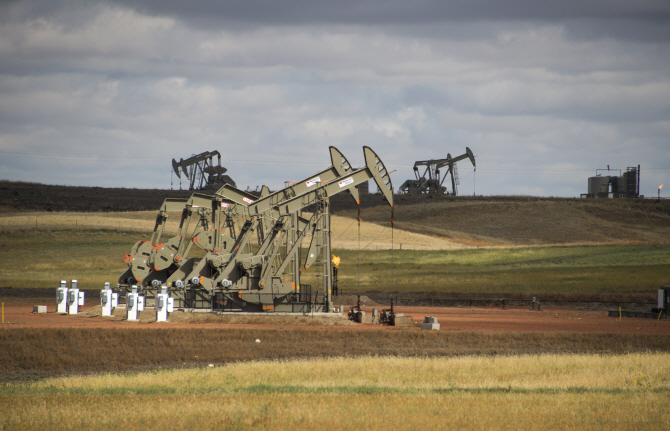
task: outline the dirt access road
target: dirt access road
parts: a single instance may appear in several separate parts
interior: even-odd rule
[[[395,312],[411,316],[416,326],[406,328],[356,324],[351,325],[341,324],[329,325],[306,323],[295,325],[280,323],[284,328],[307,329],[324,329],[338,331],[357,331],[364,330],[395,331],[400,330],[419,331],[418,325],[424,320],[424,316],[432,316],[437,318],[443,331],[498,331],[592,333],[629,333],[670,335],[670,320],[664,319],[657,321],[652,319],[630,318],[617,319],[608,316],[607,311],[587,311],[558,307],[546,307],[539,311],[534,311],[521,307],[509,308],[505,310],[498,307],[471,308],[467,307],[402,307],[396,307]],[[189,323],[187,318],[180,318],[178,322],[159,323],[153,322],[139,323],[126,321],[123,317],[102,317],[98,315],[60,315],[55,312],[56,303],[40,303],[48,306],[48,314],[32,314],[32,304],[25,303],[5,303],[3,328],[152,328],[273,328],[278,324],[219,323],[215,322],[201,323]],[[372,307],[361,307],[367,313],[372,313]],[[84,306],[84,311],[93,306]]]

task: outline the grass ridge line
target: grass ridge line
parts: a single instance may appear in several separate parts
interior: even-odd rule
[[[310,395],[422,395],[463,393],[472,394],[497,394],[502,393],[521,394],[631,394],[651,392],[656,393],[670,393],[670,387],[628,388],[599,388],[578,386],[565,388],[553,387],[528,388],[507,386],[497,386],[470,388],[457,386],[433,388],[423,388],[411,387],[407,388],[368,386],[339,386],[333,387],[294,385],[274,385],[260,384],[234,388],[208,388],[178,389],[167,386],[155,386],[144,388],[127,387],[107,388],[66,388],[50,387],[38,388],[22,385],[3,385],[0,389],[0,396],[35,395],[175,395],[248,394],[259,395],[267,394]]]

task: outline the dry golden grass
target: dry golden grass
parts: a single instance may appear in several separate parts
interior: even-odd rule
[[[256,362],[201,369],[51,379],[40,383],[0,387],[0,423],[3,429],[147,429],[299,429],[359,427],[367,429],[603,429],[667,429],[670,424],[669,397],[670,354],[634,354],[618,356],[585,355],[488,358],[473,357],[413,359],[391,358],[367,358],[276,362]]]
[[[137,212],[95,212],[91,213],[71,212],[31,212],[0,214],[0,230],[11,231],[37,228],[41,230],[50,229],[115,229],[138,232],[138,234],[146,233],[150,234],[154,227],[157,212],[151,211],[139,211]],[[170,212],[165,234],[177,234],[181,212]],[[138,237],[136,241],[143,238]]]
[[[298,329],[277,326],[273,329],[228,328],[214,329],[192,328],[172,328],[168,324],[142,329],[71,328],[67,329],[20,329],[2,328],[0,335],[0,381],[16,381],[67,373],[84,373],[104,371],[123,371],[163,367],[175,368],[212,363],[217,364],[255,360],[342,357],[354,357],[370,355],[413,357],[449,357],[467,355],[502,355],[582,353],[670,352],[670,337],[662,335],[595,333],[484,332],[450,331],[428,332],[402,328],[385,331],[360,331],[312,329],[308,326]]]
[[[549,388],[565,390],[572,388],[590,388],[628,390],[650,388],[670,390],[670,353],[633,353],[622,355],[556,355],[482,356],[417,358],[379,357],[312,359],[292,361],[256,361],[232,364],[212,369],[197,369],[162,371],[134,374],[111,374],[103,376],[83,376],[55,378],[24,386],[29,391],[40,391],[51,387],[96,392],[101,390],[146,391],[167,390],[166,380],[171,391],[225,392],[262,385],[280,388],[290,386],[309,388],[334,389],[345,387],[375,387],[381,391],[385,388],[395,391],[426,389],[465,388],[469,389],[502,388],[528,389]]]
[[[545,199],[529,198],[513,200],[499,200],[494,197],[473,200],[443,196],[418,202],[405,197],[397,196],[395,212],[396,228],[408,231],[440,237],[468,245],[515,245],[621,243],[644,243],[665,244],[670,243],[670,203],[666,201],[659,202],[641,199],[596,199]],[[389,207],[380,206],[364,209],[363,220],[387,226],[390,219]],[[356,218],[357,212],[349,210],[337,213],[351,219]]]
[[[0,422],[5,429],[30,430],[56,429],[69,430],[88,429],[159,430],[193,429],[202,430],[239,430],[244,429],[301,430],[358,428],[368,430],[508,430],[563,430],[567,429],[598,430],[609,428],[620,430],[666,430],[670,425],[670,415],[666,409],[668,398],[667,393],[643,392],[630,393],[542,394],[456,392],[449,394],[297,394],[293,393],[180,395],[70,395],[0,396]]]
[[[50,229],[116,229],[137,232],[136,240],[148,240],[155,223],[156,213],[148,211],[133,212],[83,213],[67,212],[55,213],[37,212],[0,214],[0,230],[13,231],[31,229],[36,227],[41,230]],[[408,232],[396,229],[393,237],[396,249],[401,243],[405,249],[428,250],[447,250],[465,248],[464,246],[444,238]],[[333,247],[343,249],[359,249],[358,225],[347,218],[334,215],[331,219]],[[391,234],[390,225],[386,227],[363,221],[361,225],[360,246],[370,250],[391,249]],[[164,235],[177,235],[180,213],[170,212]],[[309,240],[302,245],[308,248]]]
[[[390,250],[393,242],[394,249],[417,250],[452,250],[468,248],[468,246],[440,236],[429,235],[403,230],[396,227],[392,235],[390,223],[382,224],[377,224],[361,220],[360,237],[359,242],[358,225],[357,220],[341,216],[331,215],[332,247],[335,249],[356,250],[360,248],[367,251],[374,250]]]

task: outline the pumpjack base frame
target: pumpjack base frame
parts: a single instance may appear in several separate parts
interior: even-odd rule
[[[286,313],[307,314],[318,313],[333,314],[323,299],[309,301],[299,300],[304,297],[299,294],[278,295],[272,298],[272,307],[266,304],[243,301],[234,302],[220,296],[223,292],[217,290],[213,292],[203,289],[170,289],[169,294],[175,299],[175,309],[188,310],[202,310],[206,312],[228,313],[237,314],[243,313],[260,314]],[[160,289],[152,288],[142,288],[141,293],[146,299],[146,306],[154,305],[156,294],[160,293]],[[130,287],[122,286],[117,290],[130,292]],[[311,293],[304,296],[311,299]],[[233,292],[224,292],[229,295]],[[268,296],[266,293],[259,296]],[[247,293],[253,295],[253,291]]]
[[[188,313],[213,313],[222,316],[264,316],[262,315],[271,316],[304,316],[323,317],[346,320],[346,317],[340,313],[326,312],[288,312],[284,311],[280,312],[268,312],[264,313],[239,311],[220,311],[208,309],[175,308],[176,311],[180,311]]]

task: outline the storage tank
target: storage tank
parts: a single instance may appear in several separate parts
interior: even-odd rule
[[[598,176],[594,177],[588,177],[588,193],[593,197],[598,197],[598,193],[603,193],[607,194],[609,191],[610,176]]]

